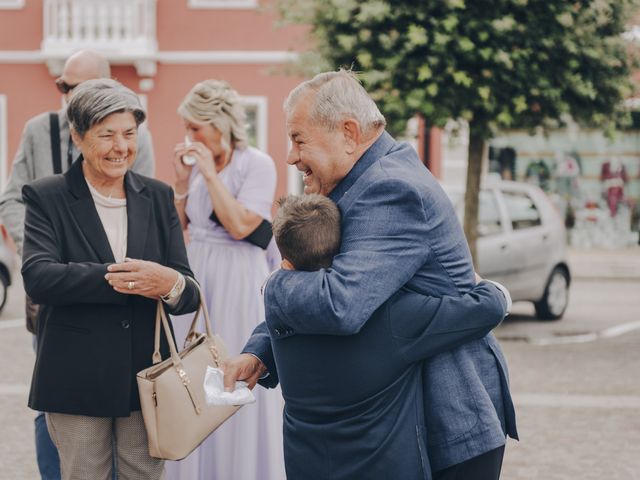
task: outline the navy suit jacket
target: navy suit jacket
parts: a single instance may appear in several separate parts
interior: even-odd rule
[[[506,302],[495,286],[483,281],[469,293],[460,297],[433,298],[410,292],[399,292],[379,308],[357,334],[346,336],[316,335],[295,335],[272,339],[273,351],[285,401],[284,418],[284,449],[287,478],[291,480],[344,480],[355,479],[384,480],[395,478],[406,480],[422,480],[431,478],[427,448],[428,433],[424,420],[421,360],[485,335],[500,322],[505,313]],[[273,328],[273,323],[268,317],[267,324]]]
[[[404,286],[414,291],[435,297],[463,295],[473,287],[475,280],[471,258],[465,237],[450,201],[435,179],[420,161],[412,147],[398,143],[384,131],[329,196],[337,203],[342,215],[342,241],[340,253],[335,257],[331,268],[315,272],[279,271],[272,276],[265,288],[265,305],[267,318],[272,318],[274,338],[303,334],[351,335],[360,331],[374,311]],[[515,413],[509,390],[506,363],[494,334],[489,335],[433,357],[423,363],[425,420],[428,433],[428,450],[432,468],[436,471],[464,461],[503,445],[507,434],[516,439]],[[269,335],[265,327],[260,326],[244,349],[260,357],[272,373],[270,382],[277,382]]]

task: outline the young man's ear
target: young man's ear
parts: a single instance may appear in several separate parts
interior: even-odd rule
[[[361,139],[361,131],[359,123],[356,119],[349,118],[344,120],[342,126],[343,130],[343,134],[346,142],[346,153],[351,155],[356,151],[357,147],[360,143]]]
[[[295,268],[293,264],[290,261],[286,259],[282,259],[281,266],[282,269],[285,270],[295,270]]]

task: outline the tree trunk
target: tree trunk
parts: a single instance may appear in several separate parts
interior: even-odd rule
[[[477,270],[477,251],[476,247],[477,239],[478,212],[480,184],[482,168],[482,163],[485,141],[483,137],[476,134],[471,124],[470,127],[470,135],[468,151],[468,164],[466,184],[464,218],[464,230],[476,270]]]
[[[430,156],[431,150],[431,142],[430,129],[423,115],[418,114],[418,135],[417,139],[418,143],[418,147],[420,158],[427,169],[431,170],[431,160]]]

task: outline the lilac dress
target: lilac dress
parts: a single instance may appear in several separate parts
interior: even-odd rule
[[[260,288],[269,273],[266,251],[243,240],[234,240],[223,227],[208,218],[213,210],[205,179],[195,167],[191,174],[186,212],[189,219],[188,231],[190,240],[187,249],[190,265],[202,288],[210,314],[213,330],[223,338],[231,356],[239,353],[256,325],[264,320],[264,306]],[[256,403],[244,406],[238,413],[223,425],[186,459],[178,462],[167,462],[167,480],[285,480],[282,437],[282,420],[283,400],[279,389],[266,390],[259,386],[254,389]],[[219,177],[232,195],[247,208],[266,219],[270,219],[276,184],[276,174],[274,162],[269,156],[253,148],[234,151],[231,162],[219,173]],[[183,344],[192,316],[183,316],[172,319],[179,348]]]

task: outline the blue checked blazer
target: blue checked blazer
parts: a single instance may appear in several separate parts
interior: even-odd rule
[[[274,340],[298,334],[349,335],[359,332],[377,308],[403,287],[428,296],[461,296],[473,287],[475,280],[471,256],[462,230],[450,201],[436,180],[420,161],[412,147],[397,142],[385,131],[329,195],[337,204],[342,214],[342,246],[330,269],[315,272],[279,271],[271,277],[265,289],[265,308]],[[504,445],[506,435],[517,439],[515,412],[509,389],[506,360],[494,335],[490,334],[426,360],[422,367],[427,448],[432,470],[438,471]],[[262,383],[270,387],[278,382],[269,332],[263,323],[255,331],[244,350],[260,357],[271,373]]]

